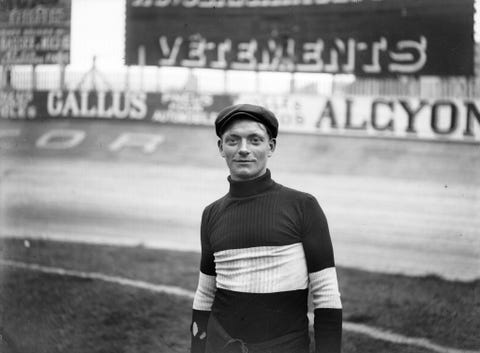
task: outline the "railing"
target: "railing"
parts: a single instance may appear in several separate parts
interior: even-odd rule
[[[82,71],[70,67],[48,66],[37,66],[34,71],[32,66],[17,66],[6,69],[0,67],[0,87],[26,90],[31,89],[45,90],[64,89],[109,90],[139,90],[147,92],[163,92],[171,90],[189,90],[213,93],[238,93],[253,92],[291,94],[297,93],[319,95],[348,95],[401,96],[425,98],[480,98],[480,79],[476,77],[455,77],[449,78],[431,77],[387,79],[377,79],[355,78],[351,76],[316,74],[264,73],[176,68],[158,67],[124,67],[113,70],[99,70],[93,65],[91,69]]]

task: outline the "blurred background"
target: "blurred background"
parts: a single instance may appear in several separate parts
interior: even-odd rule
[[[396,272],[435,273],[445,277],[476,278],[479,274],[479,166],[480,118],[479,89],[474,1],[407,1],[322,2],[317,6],[279,6],[269,3],[244,6],[235,11],[227,5],[215,11],[215,2],[170,2],[103,0],[2,2],[2,65],[1,122],[2,183],[1,234],[12,236],[38,235],[98,239],[122,238],[126,242],[170,243],[181,234],[182,242],[173,241],[173,246],[198,250],[198,225],[202,207],[227,190],[225,165],[216,151],[216,140],[211,127],[219,109],[241,101],[267,105],[280,119],[279,147],[271,166],[278,180],[317,194],[330,218],[340,263]],[[8,175],[19,167],[26,179]],[[126,229],[108,221],[112,217],[126,223]],[[390,251],[400,255],[392,261]]]
[[[194,254],[200,252],[199,227],[202,208],[228,191],[227,169],[217,150],[212,121],[224,106],[242,102],[264,105],[276,114],[281,124],[277,148],[269,166],[276,182],[314,194],[327,214],[338,266],[387,275],[430,276],[454,283],[477,283],[480,276],[480,68],[477,0],[364,0],[360,1],[264,0],[0,0],[0,236],[4,239],[36,239],[166,249]],[[467,302],[475,313],[480,311],[477,288],[474,302]],[[466,348],[478,348],[475,342]]]

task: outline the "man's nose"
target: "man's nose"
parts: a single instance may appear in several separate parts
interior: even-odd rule
[[[242,155],[246,155],[249,154],[248,144],[246,140],[242,140],[240,144],[238,152]]]

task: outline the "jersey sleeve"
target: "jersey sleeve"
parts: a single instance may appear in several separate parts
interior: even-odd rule
[[[342,308],[335,265],[333,249],[327,221],[325,215],[317,201],[313,196],[309,195],[305,200],[303,226],[303,245],[307,264],[310,287],[313,300],[314,312],[315,353],[339,353],[341,349],[342,319]]]
[[[194,298],[192,312],[192,322],[190,327],[191,337],[191,353],[204,353],[207,331],[207,326],[216,290],[216,278],[214,258],[208,235],[208,207],[203,212],[201,224],[201,254],[200,269],[197,289]]]

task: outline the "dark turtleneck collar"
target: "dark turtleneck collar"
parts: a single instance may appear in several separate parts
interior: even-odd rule
[[[232,197],[246,197],[251,196],[262,193],[266,191],[276,184],[271,178],[271,174],[268,168],[264,174],[256,178],[251,180],[243,181],[232,180],[231,176],[227,177],[230,184],[230,188],[229,193]]]

